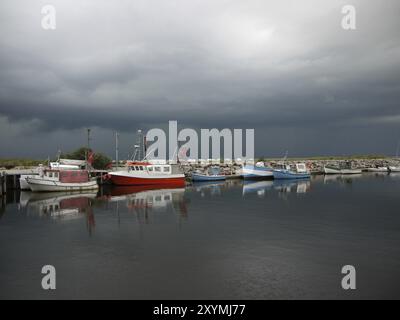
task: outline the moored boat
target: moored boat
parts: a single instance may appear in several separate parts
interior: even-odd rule
[[[58,191],[92,190],[98,189],[97,181],[90,178],[88,170],[71,170],[49,169],[41,169],[38,176],[30,176],[26,178],[27,183],[28,183],[31,190],[35,192]]]
[[[192,181],[221,181],[226,180],[226,176],[221,174],[220,172],[220,168],[218,167],[210,167],[207,173],[203,173],[197,172],[192,173]]]
[[[181,171],[177,164],[152,164],[149,162],[128,162],[125,170],[109,172],[108,176],[111,182],[115,185],[152,185],[181,187],[185,185],[185,176]]]
[[[388,168],[389,172],[400,172],[400,166],[389,166]]]
[[[242,168],[242,177],[245,179],[264,179],[273,178],[273,172],[272,168],[265,167],[263,162],[259,162],[255,164],[257,165],[244,165]]]
[[[324,166],[324,174],[341,174],[341,170],[337,168],[332,167]]]
[[[297,163],[294,171],[289,167],[291,166],[286,166],[286,168],[274,169],[273,172],[274,179],[305,179],[310,178],[310,174],[307,169],[305,164],[303,163]]]
[[[83,160],[67,159],[59,159],[55,162],[50,162],[49,165],[50,169],[60,169],[77,170],[83,167],[86,163],[87,162]],[[27,178],[37,178],[39,173],[40,172],[45,169],[44,168],[42,164],[40,164],[37,168],[35,173],[34,173],[27,175],[21,175],[19,179],[19,183],[21,191],[22,190],[31,190],[31,188],[27,180]]]
[[[362,173],[362,169],[357,168],[353,168],[351,165],[351,163],[346,163],[346,164],[339,167],[328,166],[324,166],[324,174],[358,174]]]

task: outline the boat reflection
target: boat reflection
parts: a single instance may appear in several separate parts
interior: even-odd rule
[[[171,210],[178,213],[182,217],[187,217],[188,210],[187,209],[187,200],[184,198],[185,188],[162,188],[151,186],[113,186],[103,194],[102,198],[110,202],[117,202],[117,210],[119,210],[119,203],[124,202],[128,211],[135,213],[139,219],[139,217],[144,217],[144,222],[148,222],[148,214],[151,212],[165,212]]]
[[[297,180],[288,180],[284,181],[280,180],[275,180],[273,186],[275,190],[277,190],[282,193],[293,193],[302,194],[308,192],[310,189],[310,180],[308,179],[299,179]]]
[[[272,180],[274,181],[269,180],[249,183],[246,180],[243,185],[243,196],[250,194],[257,194],[258,197],[264,197],[268,190],[274,190],[280,193],[297,193],[299,194],[308,192],[310,189],[310,180],[308,179],[302,180],[297,179],[293,180]]]
[[[195,191],[200,193],[201,197],[205,197],[208,194],[212,196],[218,196],[222,194],[222,188],[226,185],[225,181],[206,181],[202,182],[194,182],[192,186]]]
[[[83,193],[77,192],[56,192],[44,193],[22,192],[21,191],[19,205],[20,209],[25,209],[28,215],[33,214],[42,217],[60,220],[64,221],[81,218],[86,216],[87,220],[87,226],[90,234],[95,225],[95,221],[92,207],[92,203],[98,192],[87,192]]]
[[[266,190],[271,189],[274,183],[272,180],[268,180],[255,182],[248,182],[251,180],[245,180],[243,186],[243,193],[242,191],[243,196],[254,193],[256,193],[258,197],[264,197],[266,192]]]

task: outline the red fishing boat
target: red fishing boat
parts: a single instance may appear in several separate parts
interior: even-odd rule
[[[185,176],[181,171],[177,164],[153,164],[149,162],[138,162],[132,161],[127,163],[126,169],[124,170],[109,172],[108,177],[113,184],[118,185],[149,185],[162,186],[181,187],[185,186]]]

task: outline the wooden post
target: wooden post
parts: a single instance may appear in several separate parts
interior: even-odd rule
[[[2,177],[3,193],[4,194],[8,193],[7,192],[7,175],[4,171],[3,173]]]
[[[4,178],[3,173],[0,173],[0,197],[5,193],[4,184]]]

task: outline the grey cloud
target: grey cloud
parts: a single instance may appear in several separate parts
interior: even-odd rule
[[[297,140],[287,145],[298,153],[342,153],[350,150],[341,139],[333,139],[331,130],[348,137],[346,143],[353,144],[355,153],[391,152],[399,136],[400,61],[399,20],[400,6],[396,0],[352,1],[357,10],[357,31],[343,31],[340,26],[342,1],[220,1],[137,1],[114,3],[107,1],[81,1],[75,4],[61,0],[54,2],[57,12],[57,30],[45,31],[40,28],[40,8],[46,1],[5,1],[0,4],[0,114],[19,133],[33,118],[35,125],[30,129],[38,134],[81,129],[88,126],[97,127],[103,136],[117,129],[130,135],[138,128],[150,128],[177,119],[182,126],[202,127],[257,128],[258,154],[279,153],[286,141]],[[368,145],[367,140],[378,141],[383,145]],[[327,139],[333,142],[328,149],[325,144]],[[71,135],[71,139],[79,140],[79,134]],[[263,134],[276,139],[264,139]],[[2,132],[5,140],[8,132]]]

